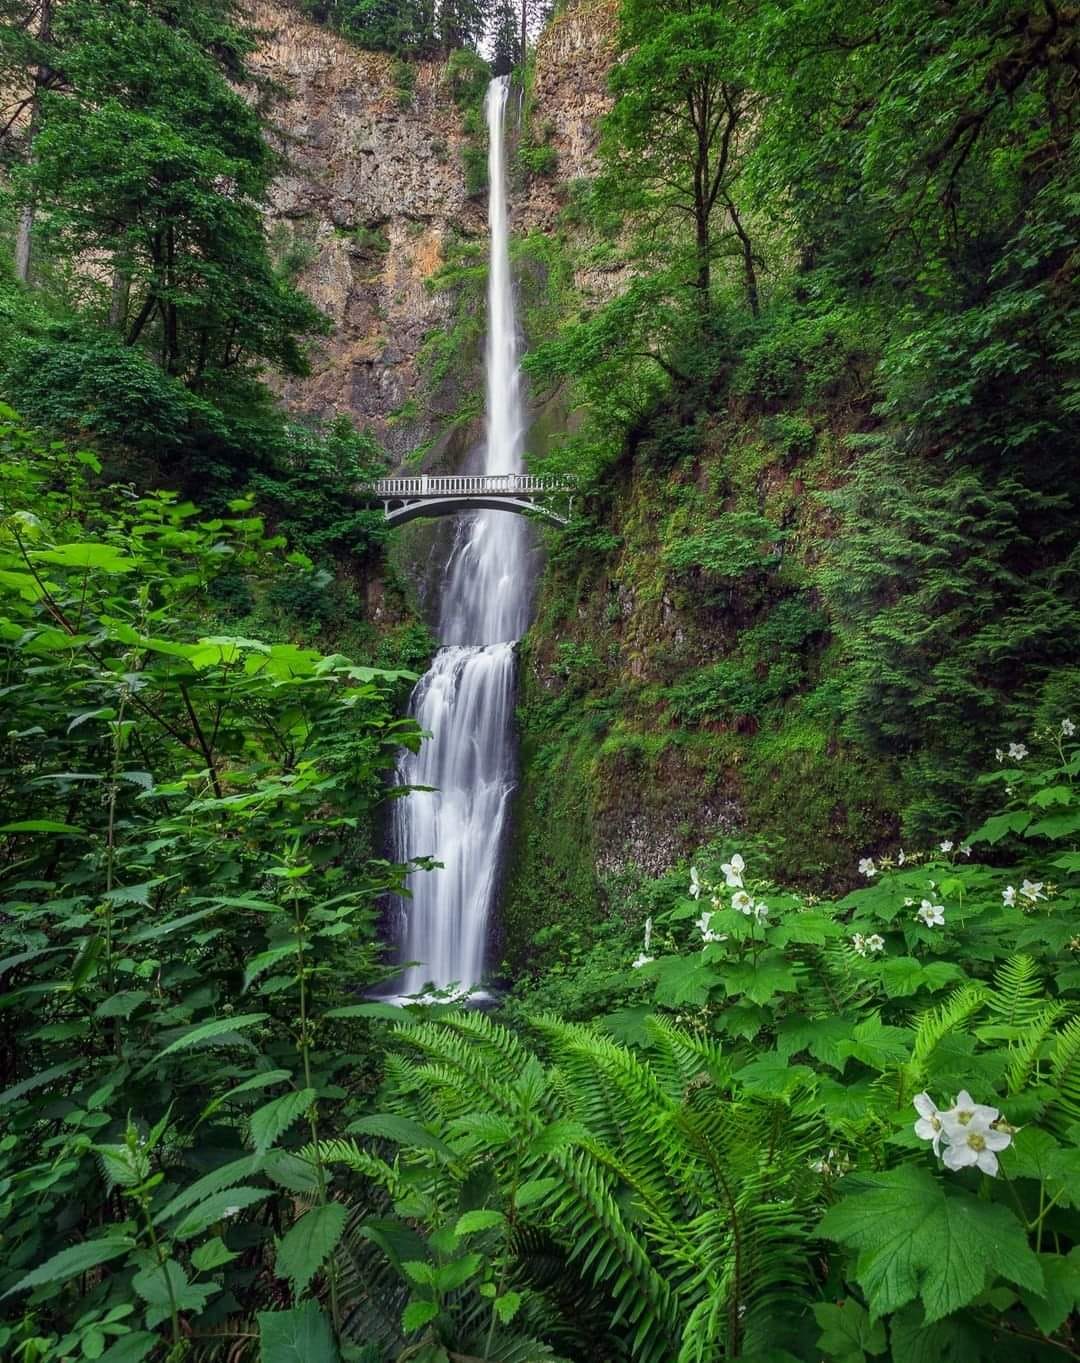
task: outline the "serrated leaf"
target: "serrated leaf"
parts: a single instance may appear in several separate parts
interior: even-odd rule
[[[437,1153],[445,1162],[454,1162],[457,1157],[451,1147],[414,1120],[392,1114],[373,1114],[352,1122],[347,1128],[348,1132],[375,1136],[417,1149],[425,1149]]]
[[[200,1272],[210,1271],[227,1263],[239,1256],[228,1248],[220,1237],[214,1237],[192,1251],[191,1259],[193,1267]]]
[[[258,1171],[261,1162],[253,1155],[246,1155],[241,1158],[224,1164],[202,1176],[191,1185],[174,1196],[166,1205],[156,1212],[153,1219],[155,1225],[168,1220],[220,1190],[238,1185],[245,1179]]]
[[[134,1241],[129,1237],[108,1236],[100,1239],[90,1240],[64,1249],[25,1275],[3,1294],[4,1297],[33,1288],[45,1285],[57,1285],[128,1252],[134,1247]]]
[[[101,1018],[109,1018],[120,1017],[126,1019],[143,1003],[152,996],[146,991],[140,990],[118,992],[99,1004],[95,1011],[95,1016]]]
[[[347,1207],[335,1201],[311,1208],[295,1223],[279,1243],[275,1260],[275,1274],[290,1281],[294,1295],[300,1295],[341,1238],[348,1216]]]
[[[960,1189],[947,1190],[925,1170],[910,1164],[882,1173],[853,1176],[840,1185],[846,1196],[827,1213],[820,1226],[820,1234],[856,1249],[855,1278],[863,1288],[873,1314],[880,1317],[921,1296],[928,1325],[970,1303],[997,1275],[1040,1294],[1043,1289],[1042,1272],[1021,1225],[1006,1207],[978,1200]]]
[[[291,1125],[305,1115],[315,1100],[316,1094],[315,1089],[301,1089],[286,1094],[262,1106],[250,1116],[250,1133],[257,1152],[261,1154],[268,1150]]]
[[[838,1304],[823,1302],[814,1304],[812,1308],[817,1322],[822,1332],[818,1340],[818,1346],[834,1360],[862,1360],[865,1354],[876,1355],[884,1353],[887,1346],[885,1327],[880,1321],[872,1322],[866,1309],[855,1300],[849,1298]]]
[[[168,1045],[155,1056],[155,1061],[182,1050],[186,1050],[211,1043],[228,1044],[232,1035],[240,1030],[257,1024],[265,1020],[269,1015],[265,1013],[255,1013],[219,1019],[193,1027]],[[238,1044],[241,1038],[237,1037]]]
[[[238,1185],[213,1194],[186,1214],[172,1233],[176,1240],[185,1240],[199,1234],[216,1222],[230,1218],[246,1208],[265,1200],[272,1195],[272,1190]]]
[[[520,1293],[510,1290],[495,1298],[493,1305],[497,1316],[503,1324],[509,1324],[520,1309],[522,1299]]]
[[[1055,1333],[1074,1310],[1080,1309],[1080,1248],[1074,1247],[1068,1256],[1053,1254],[1039,1254],[1039,1260],[1043,1273],[1045,1286],[1043,1292],[1038,1294],[1022,1288],[1019,1294],[1022,1302],[1043,1333],[1048,1336]]]
[[[340,1363],[340,1357],[329,1319],[316,1301],[309,1300],[288,1311],[260,1312],[257,1316],[260,1338],[260,1363]]]
[[[432,1301],[417,1300],[409,1302],[402,1315],[402,1328],[405,1333],[416,1331],[432,1321],[439,1315],[439,1305]]]
[[[275,947],[261,953],[252,958],[245,969],[242,991],[246,991],[258,976],[286,957],[296,959],[297,953],[295,944],[291,944]]]
[[[502,1212],[494,1209],[479,1209],[466,1212],[458,1220],[455,1227],[455,1235],[462,1236],[506,1225],[506,1218]]]

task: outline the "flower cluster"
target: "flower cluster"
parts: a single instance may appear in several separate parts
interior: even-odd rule
[[[1018,905],[1024,909],[1034,908],[1039,900],[1048,900],[1048,895],[1044,892],[1044,882],[1034,882],[1025,878],[1019,890],[1012,885],[1008,885],[1002,892],[1003,905],[1010,907]],[[1047,890],[1054,887],[1046,886]]]
[[[1012,742],[1005,751],[998,747],[995,751],[995,758],[1000,764],[1007,757],[1017,761],[1022,761],[1028,756],[1029,750],[1025,744],[1016,742]]]
[[[931,1142],[934,1154],[942,1158],[947,1168],[954,1171],[975,1165],[987,1175],[996,1176],[998,1169],[997,1153],[1007,1148],[1012,1142],[1012,1128],[1002,1121],[997,1108],[975,1103],[967,1091],[963,1090],[957,1095],[953,1107],[944,1112],[938,1109],[926,1091],[914,1098],[914,1106],[919,1115],[914,1127],[915,1134],[921,1139]]]
[[[857,932],[852,936],[852,945],[855,952],[861,956],[865,957],[884,952],[885,946],[884,938],[880,935],[875,933],[867,936]]]

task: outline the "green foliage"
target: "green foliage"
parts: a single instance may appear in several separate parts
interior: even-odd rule
[[[5,1247],[0,1293],[32,1303],[26,1319],[46,1357],[99,1356],[110,1338],[134,1357],[180,1348],[190,1328],[227,1335],[226,1315],[251,1313],[266,1301],[249,1268],[255,1261],[287,1283],[298,1309],[262,1317],[264,1358],[287,1358],[285,1337],[305,1340],[303,1358],[333,1358],[342,1324],[337,1249],[348,1213],[324,1163],[301,1148],[346,1125],[370,1022],[352,1017],[356,988],[384,974],[374,933],[378,896],[399,888],[401,870],[364,855],[396,748],[419,741],[412,723],[395,719],[396,674],[356,666],[343,656],[216,631],[213,594],[221,578],[242,579],[256,595],[266,580],[306,570],[305,560],[265,533],[247,498],[215,518],[170,493],[99,487],[97,456],[38,441],[4,408],[0,414],[0,645],[4,651],[6,735],[0,774],[4,810],[19,812],[2,826],[2,1001],[10,1028],[0,1109],[0,1219]],[[329,1298],[329,1317],[309,1297],[314,1280]],[[4,1326],[5,1352],[30,1337]]]

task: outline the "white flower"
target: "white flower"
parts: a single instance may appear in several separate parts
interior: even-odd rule
[[[705,944],[727,941],[727,934],[714,933],[709,926],[713,915],[713,911],[704,911],[694,923],[699,930]]]
[[[860,955],[864,957],[868,955],[867,939],[860,933],[855,933],[852,938],[852,945],[854,950]]]
[[[870,879],[877,874],[877,869],[872,858],[864,858],[859,861],[858,868],[859,873]]]
[[[692,898],[698,899],[701,893],[703,887],[698,875],[697,869],[692,866],[690,873],[690,880],[689,893]]]
[[[732,908],[748,916],[753,912],[753,900],[750,894],[744,890],[739,889],[732,897],[731,904]]]
[[[885,942],[882,936],[878,934],[871,934],[866,940],[866,947],[870,953],[880,953],[884,951],[885,947]]]
[[[952,840],[945,839],[939,845],[940,851],[947,854],[953,850],[954,844]]]
[[[1002,892],[1002,897],[1004,905],[1010,907],[1015,905],[1017,892],[1013,885],[1008,885]]]
[[[999,1167],[996,1152],[1006,1149],[1012,1140],[1012,1134],[988,1127],[971,1126],[951,1135],[943,1157],[946,1167],[953,1171],[974,1165],[987,1175],[996,1176]]]
[[[1026,745],[1022,743],[1015,743],[1010,743],[1007,751],[1007,755],[1015,760],[1022,760],[1028,756],[1028,749]]]
[[[745,863],[740,854],[734,854],[730,862],[722,864],[721,869],[725,876],[726,883],[729,888],[741,889],[743,885],[743,875],[745,871]]]
[[[768,905],[760,901],[753,907],[753,916],[757,922],[762,923],[768,919],[769,915]]]
[[[1003,762],[1006,754],[1001,748],[995,748],[995,757],[998,762],[999,763]]]
[[[1022,884],[1019,893],[1022,898],[1026,899],[1029,903],[1034,904],[1039,900],[1046,900],[1047,896],[1041,892],[1043,888],[1043,882],[1035,882],[1025,879]]]
[[[1065,737],[1072,737],[1076,732],[1076,724],[1070,719],[1066,718],[1061,723],[1061,734]]]
[[[962,855],[966,857],[970,857],[972,852],[971,846],[965,843],[960,846],[959,850]]]
[[[711,905],[713,910],[719,910],[722,906],[721,898],[717,895],[713,895],[710,900]]]
[[[944,924],[944,909],[942,905],[933,905],[930,900],[923,899],[916,915],[927,927],[939,926]]]
[[[906,861],[906,855],[903,849],[901,848],[898,853],[897,862],[898,867],[902,867]]]
[[[634,969],[640,968],[652,962],[655,958],[646,954],[645,952],[641,952],[631,964]]]
[[[948,1135],[952,1140],[954,1133],[969,1127],[987,1127],[999,1117],[999,1110],[992,1106],[975,1103],[968,1090],[961,1090],[956,1097],[953,1107],[941,1115]]]
[[[914,907],[915,902],[912,897],[906,897],[903,902],[904,907]]]
[[[931,1141],[935,1156],[940,1156],[941,1143],[946,1134],[943,1116],[925,1090],[914,1098],[914,1105],[920,1116],[914,1126],[914,1132],[920,1139]]]
[[[646,919],[644,927],[644,950],[648,951],[651,943],[652,929],[652,921],[651,916]]]

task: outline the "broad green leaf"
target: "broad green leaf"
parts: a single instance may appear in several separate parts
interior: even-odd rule
[[[402,1316],[402,1328],[405,1333],[414,1332],[432,1321],[439,1315],[440,1309],[436,1301],[414,1300],[407,1305]]]
[[[192,1252],[191,1258],[193,1267],[200,1272],[210,1271],[227,1263],[238,1257],[237,1253],[229,1250],[220,1237],[215,1237],[201,1245]]]
[[[64,823],[45,819],[39,819],[16,822],[0,825],[0,833],[18,833],[41,832],[81,836],[88,836],[84,829]]]
[[[50,550],[34,550],[31,555],[35,560],[59,566],[77,569],[94,569],[111,574],[128,573],[138,566],[138,560],[111,545],[90,542],[61,544]]]
[[[814,1078],[814,1073],[809,1067],[801,1064],[791,1064],[782,1056],[773,1051],[761,1056],[735,1072],[734,1078],[743,1089],[752,1094],[776,1098],[786,1102],[794,1091]]]
[[[464,1213],[458,1220],[455,1227],[455,1235],[462,1236],[481,1231],[505,1226],[506,1218],[502,1212],[494,1209],[479,1209]]]
[[[517,1313],[520,1308],[522,1300],[520,1293],[510,1290],[495,1298],[493,1305],[497,1316],[503,1324],[509,1324]]]
[[[347,1208],[339,1202],[330,1202],[309,1209],[290,1229],[279,1243],[275,1260],[275,1273],[289,1281],[295,1296],[299,1296],[339,1241],[348,1218]]]
[[[959,1188],[948,1190],[925,1169],[910,1164],[889,1171],[850,1177],[840,1185],[846,1196],[824,1216],[819,1232],[858,1251],[853,1276],[863,1288],[873,1314],[880,1317],[901,1307],[920,1296],[928,1325],[967,1305],[999,1276],[1039,1294],[1043,1289],[1042,1272],[1021,1225],[1007,1207],[978,1200]]]
[[[250,1117],[250,1133],[257,1152],[261,1154],[268,1150],[291,1125],[305,1115],[315,1100],[316,1094],[315,1089],[300,1089],[286,1094],[269,1102],[255,1111]]]
[[[871,1068],[886,1072],[905,1062],[911,1054],[912,1032],[908,1029],[883,1024],[879,1015],[875,1014],[852,1029],[850,1042],[841,1043],[840,1049]]]
[[[247,990],[255,979],[278,962],[286,958],[297,959],[297,950],[295,942],[285,945],[276,947],[258,954],[250,960],[245,969],[243,984],[243,991]]]
[[[160,1336],[152,1332],[140,1330],[120,1337],[102,1354],[97,1363],[142,1363],[160,1343]]]
[[[189,1239],[221,1220],[228,1220],[246,1208],[258,1203],[273,1195],[272,1190],[240,1185],[231,1187],[213,1194],[186,1214],[173,1231],[174,1238],[178,1240]]]
[[[891,1363],[986,1363],[982,1340],[962,1313],[930,1324],[925,1324],[920,1306],[912,1305],[892,1317],[889,1323]]]
[[[260,1023],[269,1016],[265,1013],[253,1013],[218,1019],[194,1027],[172,1042],[155,1056],[156,1061],[170,1054],[208,1044],[229,1044],[233,1034],[240,1030]]]
[[[472,1253],[439,1266],[435,1273],[435,1284],[440,1292],[447,1292],[455,1290],[460,1287],[479,1270],[483,1263],[483,1256],[478,1253]]]
[[[118,1257],[134,1248],[135,1242],[128,1236],[108,1236],[100,1239],[90,1240],[64,1249],[21,1278],[3,1294],[4,1297],[33,1288],[45,1285],[58,1285],[91,1269]]]
[[[988,819],[973,833],[968,836],[966,840],[970,845],[983,840],[994,844],[1010,833],[1023,833],[1033,819],[1029,811],[1012,811]]]
[[[1045,1287],[1041,1294],[1021,1288],[1019,1297],[1045,1336],[1054,1334],[1074,1310],[1080,1309],[1080,1247],[1074,1247],[1068,1256],[1057,1254],[1039,1254],[1039,1262],[1043,1272]]]
[[[154,1223],[159,1224],[177,1215],[219,1191],[242,1183],[244,1179],[257,1173],[261,1163],[255,1155],[247,1155],[222,1165],[204,1175],[172,1198],[167,1204],[154,1214]]]
[[[134,1011],[152,996],[145,990],[131,990],[118,993],[111,996],[100,1004],[95,1010],[95,1016],[102,1018],[109,1018],[120,1017],[125,1019],[129,1018]]]
[[[200,1116],[200,1121],[204,1120],[235,1096],[269,1086],[289,1081],[292,1076],[290,1070],[275,1069],[269,1071],[258,1073],[213,1099],[203,1110]]]
[[[887,1343],[884,1325],[880,1321],[872,1322],[866,1309],[853,1299],[849,1298],[839,1304],[824,1302],[814,1304],[812,1308],[817,1322],[822,1332],[818,1340],[819,1347],[837,1363],[861,1363],[866,1355],[876,1356],[885,1352]]]
[[[163,1265],[152,1264],[136,1274],[132,1280],[132,1288],[147,1302],[146,1323],[153,1326],[169,1318],[174,1303],[178,1311],[200,1313],[208,1300],[220,1290],[214,1283],[194,1283],[188,1280],[186,1272],[178,1262],[168,1258]]]
[[[78,1069],[83,1068],[85,1063],[81,1058],[60,1063],[25,1079],[0,1093],[0,1108],[12,1102],[37,1088],[46,1086]]]
[[[431,1150],[439,1155],[445,1162],[453,1162],[457,1157],[453,1149],[438,1137],[427,1131],[419,1122],[392,1114],[373,1114],[354,1121],[347,1128],[347,1132],[371,1135],[414,1148]]]
[[[362,1003],[329,1010],[323,1015],[328,1018],[335,1019],[366,1018],[384,1020],[400,1023],[405,1015],[401,1007],[379,1002]]]

